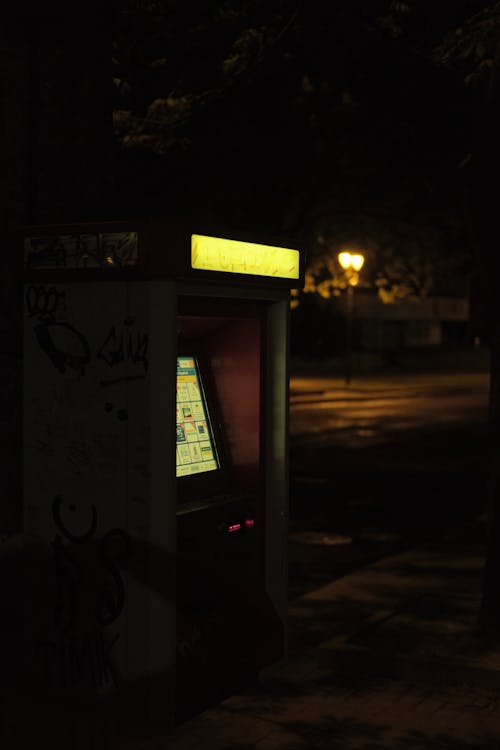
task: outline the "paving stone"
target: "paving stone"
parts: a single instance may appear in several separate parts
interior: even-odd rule
[[[329,663],[324,664],[317,649],[266,670],[258,685],[226,700],[218,707],[195,718],[161,750],[303,750],[453,750],[500,750],[500,694],[490,684],[459,679],[419,681],[417,672],[407,669],[391,676],[369,675],[362,659],[357,662],[357,670],[336,671]],[[332,605],[332,618],[341,608],[346,596],[355,602],[358,592],[371,622],[366,647],[377,655],[378,632],[385,636],[381,640],[390,651],[392,633],[400,627],[411,661],[411,627],[423,637],[422,644],[427,648],[427,633],[436,633],[431,649],[438,648],[442,638],[453,638],[462,625],[453,621],[453,606],[449,613],[436,611],[436,618],[426,616],[426,585],[435,601],[449,602],[449,578],[456,593],[462,584],[455,572],[464,566],[462,550],[451,556],[421,550],[382,562],[308,595],[301,604],[308,610],[315,603]],[[334,666],[336,650],[342,648],[348,639],[340,634],[328,642]],[[481,655],[485,666],[500,673],[500,659],[488,661],[488,653]],[[427,572],[437,565],[442,573],[431,580]],[[480,571],[480,562],[469,555],[466,562]],[[399,602],[404,604],[392,618],[390,608]],[[414,607],[408,597],[417,592],[420,598]],[[473,597],[465,595],[464,606],[474,606]],[[429,673],[433,676],[437,669],[429,657]],[[447,678],[445,664],[441,676]],[[459,651],[464,659],[470,658]]]
[[[192,733],[192,729],[187,731],[181,732],[177,731],[168,738],[168,745],[166,741],[164,747],[170,750],[199,750],[203,745],[204,739],[199,736]]]
[[[278,680],[289,681],[296,684],[313,679],[318,672],[318,663],[315,657],[310,656],[302,659],[294,659],[289,662],[282,662],[278,665],[264,670],[260,676],[259,680],[260,684],[264,685]]]
[[[189,722],[189,727],[193,734],[206,739],[222,738],[230,741],[242,740],[255,742],[264,737],[273,729],[273,725],[269,722],[256,717],[243,715],[239,713],[233,713],[220,709],[205,712]]]
[[[300,696],[296,698],[289,698],[285,696],[277,697],[268,697],[265,693],[260,696],[256,696],[250,701],[236,697],[224,702],[224,708],[237,714],[249,715],[278,724],[286,721],[291,718],[302,715],[310,709],[311,701],[316,704],[318,699],[316,693],[312,696]]]
[[[292,732],[281,729],[276,729],[264,738],[259,741],[255,746],[255,750],[297,750],[301,747],[298,735]]]

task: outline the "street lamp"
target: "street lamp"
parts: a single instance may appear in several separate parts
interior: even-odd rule
[[[353,300],[354,286],[358,285],[359,277],[359,273],[364,263],[364,256],[359,253],[352,254],[346,250],[338,254],[338,260],[346,275],[348,284],[347,289],[347,329],[346,342],[347,358],[345,379],[346,385],[350,385],[352,374],[352,358],[351,354],[352,346],[352,329],[353,307]]]

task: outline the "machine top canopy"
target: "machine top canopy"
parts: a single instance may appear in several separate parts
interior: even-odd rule
[[[285,238],[274,238],[274,244],[262,244],[260,237],[230,232],[230,237],[221,237],[217,227],[211,227],[209,231],[197,233],[183,221],[164,219],[142,219],[135,221],[102,222],[78,224],[29,226],[22,228],[19,257],[19,274],[27,281],[43,280],[58,281],[147,280],[168,279],[225,284],[228,280],[251,287],[256,286],[274,287],[284,289],[297,288],[303,285],[305,262],[304,252],[290,247]]]

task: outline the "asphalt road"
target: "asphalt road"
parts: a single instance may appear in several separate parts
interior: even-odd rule
[[[417,543],[434,542],[475,521],[484,510],[486,504],[488,375],[481,373],[405,374],[358,378],[347,388],[340,378],[318,377],[291,377],[291,490],[290,494],[289,581],[290,597],[300,595],[371,561]]]

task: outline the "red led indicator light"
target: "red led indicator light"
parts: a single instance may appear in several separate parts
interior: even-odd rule
[[[228,529],[229,533],[232,533],[237,531],[241,529],[241,524],[239,523],[234,524],[230,525]]]
[[[254,519],[246,519],[245,522],[245,526],[248,528],[253,528],[255,524],[255,523]]]

